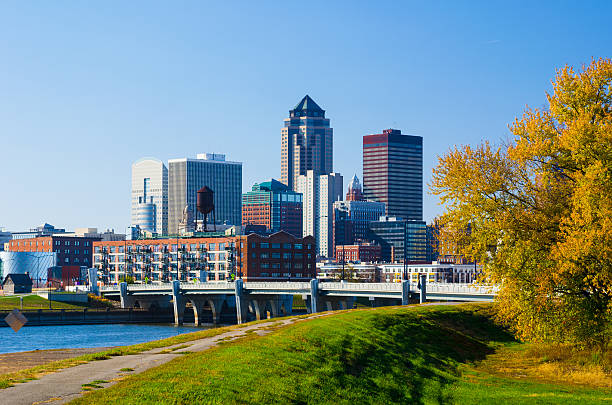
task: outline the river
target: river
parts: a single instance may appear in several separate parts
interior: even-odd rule
[[[0,353],[7,353],[36,350],[75,348],[87,348],[130,345],[169,337],[184,333],[186,333],[209,328],[213,326],[185,326],[141,324],[102,324],[100,325],[78,325],[44,326],[23,327],[16,333],[9,327],[0,327]]]

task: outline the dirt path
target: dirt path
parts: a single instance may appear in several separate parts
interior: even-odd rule
[[[95,353],[110,349],[110,347],[99,347],[95,348],[63,349],[40,350],[12,353],[0,354],[0,374],[3,374],[15,372],[54,361],[76,357],[87,354]]]
[[[36,404],[48,403],[55,404],[65,403],[85,393],[83,385],[99,381],[95,384],[100,387],[108,387],[123,378],[132,374],[140,373],[150,368],[166,363],[184,352],[204,351],[216,345],[221,341],[233,340],[244,336],[248,333],[255,333],[259,335],[264,335],[270,332],[273,327],[280,327],[303,320],[329,315],[334,312],[327,312],[310,316],[306,318],[292,318],[280,320],[271,319],[267,322],[250,325],[242,328],[211,337],[153,350],[134,355],[119,356],[106,360],[92,362],[65,369],[43,376],[39,379],[33,380],[10,387],[0,391],[0,402],[7,405]]]

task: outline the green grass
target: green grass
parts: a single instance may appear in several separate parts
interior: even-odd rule
[[[78,404],[102,402],[128,404],[153,403],[163,404],[190,403],[329,403],[347,404],[352,403],[423,403],[427,404],[450,403],[597,403],[612,400],[612,389],[574,385],[565,381],[546,381],[535,378],[524,379],[507,376],[487,363],[495,354],[521,346],[512,336],[491,321],[489,306],[465,305],[457,306],[383,308],[341,312],[324,317],[302,321],[286,327],[281,327],[262,337],[252,334],[209,350],[179,357],[163,365],[126,379],[109,388],[88,394],[74,402]]]
[[[23,297],[23,310],[28,310],[49,309],[49,300],[48,300],[37,295],[30,295]],[[0,297],[0,310],[5,310],[20,309],[20,298],[13,296],[7,296],[5,297]],[[51,301],[52,309],[72,309],[81,311],[88,306],[86,305],[78,305],[56,301]]]

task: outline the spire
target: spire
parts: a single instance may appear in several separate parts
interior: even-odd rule
[[[363,200],[362,189],[361,185],[358,178],[357,179],[356,173],[351,180],[348,187],[348,191],[346,196],[346,200],[349,201],[359,201]]]
[[[295,117],[304,116],[313,116],[317,117],[319,116],[324,117],[325,110],[324,110],[307,94],[290,112],[291,116],[297,116]]]

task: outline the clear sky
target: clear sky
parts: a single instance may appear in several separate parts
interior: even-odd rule
[[[112,228],[123,233],[130,220],[130,164],[142,156],[153,156],[165,161],[207,151],[226,154],[229,160],[243,161],[243,190],[248,190],[254,182],[280,176],[280,130],[289,110],[307,93],[326,111],[334,131],[334,169],[345,176],[345,186],[355,172],[361,178],[362,136],[390,127],[424,137],[425,191],[438,156],[456,144],[476,143],[484,139],[497,140],[508,135],[507,125],[527,106],[543,106],[555,69],[567,64],[579,66],[595,57],[612,57],[612,1],[443,2],[425,1],[190,2],[114,1],[8,1],[0,3],[0,225],[12,231],[25,230],[44,222],[71,229],[78,227]],[[443,209],[426,191],[424,199],[425,220],[430,220]]]

